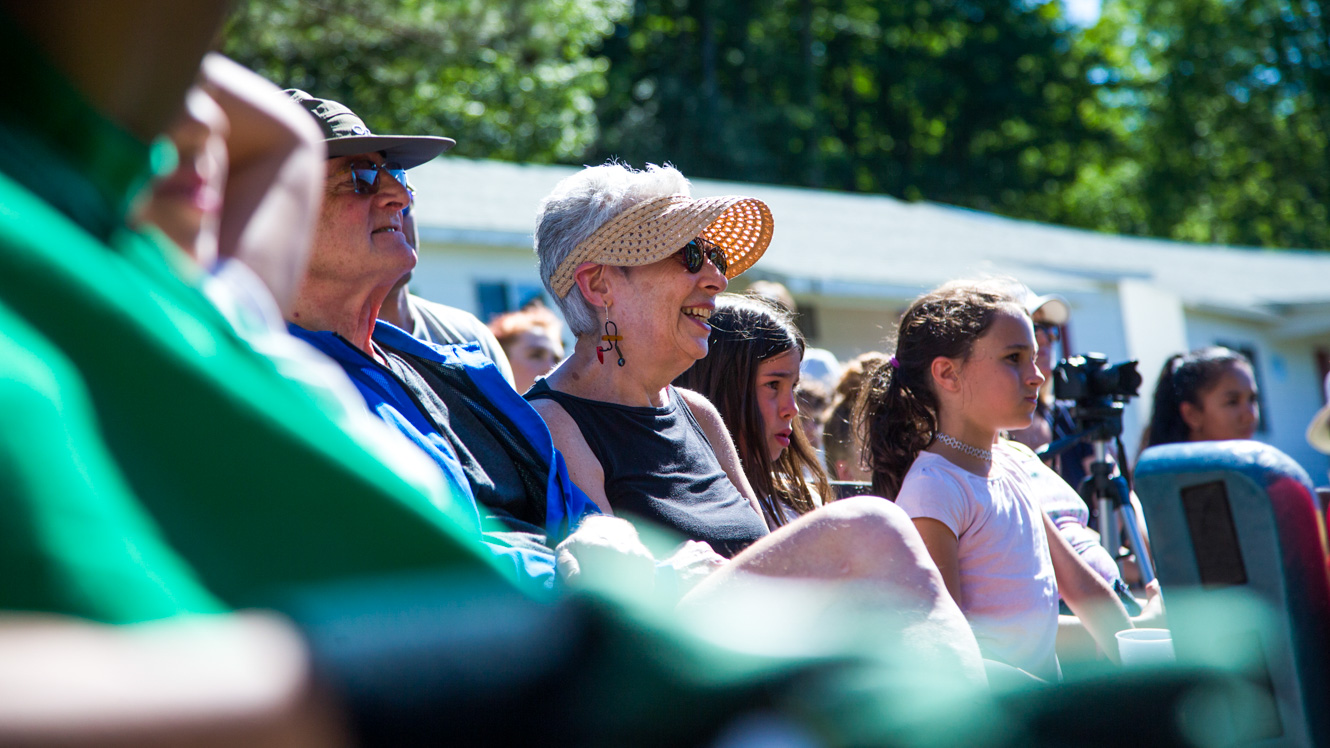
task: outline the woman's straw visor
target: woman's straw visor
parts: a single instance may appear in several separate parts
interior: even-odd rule
[[[682,195],[670,195],[640,203],[609,220],[575,248],[560,264],[551,278],[551,287],[560,298],[565,297],[574,285],[574,273],[582,263],[589,262],[617,266],[639,266],[654,263],[677,252],[693,239],[700,236],[712,242],[725,252],[728,261],[727,278],[734,278],[752,266],[766,250],[772,237],[773,221],[769,208],[758,199],[739,196],[727,196],[696,199]]]

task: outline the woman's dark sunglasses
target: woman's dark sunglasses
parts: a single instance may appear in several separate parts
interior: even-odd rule
[[[1061,330],[1060,326],[1049,323],[1034,323],[1033,327],[1035,332],[1037,333],[1042,331],[1047,337],[1050,342],[1059,342],[1061,335]]]
[[[692,240],[679,251],[688,273],[698,273],[704,265],[704,260],[709,259],[723,275],[728,269],[728,261],[724,252],[712,243],[700,237]]]
[[[352,162],[349,166],[351,185],[354,193],[358,195],[374,195],[378,193],[383,183],[380,179],[380,175],[387,174],[405,188],[406,182],[406,171],[393,162],[382,165],[366,160]]]

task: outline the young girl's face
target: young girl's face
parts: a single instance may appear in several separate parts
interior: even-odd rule
[[[1234,363],[1226,368],[1210,385],[1198,394],[1199,404],[1184,402],[1181,407],[1183,419],[1188,424],[1191,441],[1239,439],[1249,439],[1254,435],[1259,415],[1257,392],[1254,376],[1249,366],[1241,363]]]
[[[1044,379],[1036,364],[1036,343],[1031,321],[1027,314],[1013,310],[1002,310],[995,317],[987,331],[975,341],[970,355],[961,368],[961,395],[958,405],[963,411],[966,421],[983,430],[1019,429],[1029,427],[1037,402],[1039,389]]]
[[[757,400],[769,458],[774,462],[789,445],[794,426],[793,422],[798,412],[794,391],[798,383],[801,355],[796,347],[759,363],[756,375]]]

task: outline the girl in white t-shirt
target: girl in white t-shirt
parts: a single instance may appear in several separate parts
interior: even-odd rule
[[[1014,446],[998,440],[999,431],[1029,427],[1043,378],[1035,364],[1036,345],[1030,317],[999,283],[950,282],[913,302],[899,322],[895,354],[873,374],[861,405],[867,458],[872,468],[874,492],[895,500],[912,518],[949,589],[972,626],[984,655],[1050,680],[1061,676],[1055,651],[1059,592],[1113,660],[1117,659],[1115,632],[1133,625],[1109,586],[1076,555],[1038,505]]]

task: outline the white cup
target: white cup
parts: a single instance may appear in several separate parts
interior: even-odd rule
[[[1116,634],[1122,666],[1131,666],[1173,662],[1175,658],[1170,630],[1161,628],[1138,628],[1119,631]]]

